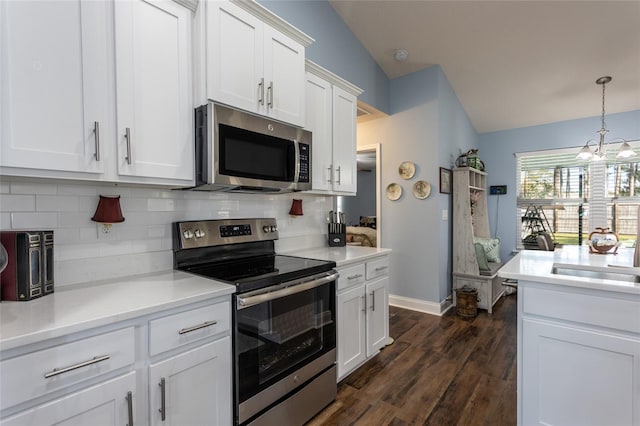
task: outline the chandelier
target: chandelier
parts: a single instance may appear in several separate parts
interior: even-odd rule
[[[599,141],[591,140],[587,141],[584,146],[577,155],[576,158],[582,160],[600,161],[605,159],[607,154],[606,149],[607,142],[605,142],[605,135],[610,131],[606,129],[605,116],[605,88],[606,84],[612,81],[612,77],[608,76],[604,76],[596,79],[596,84],[602,85],[602,102],[601,129],[595,133],[599,133]],[[614,139],[608,143],[617,142],[623,142],[615,158],[622,158],[624,159],[636,156],[636,154],[628,142],[623,139]],[[595,145],[595,149],[593,152],[590,146],[593,142]]]

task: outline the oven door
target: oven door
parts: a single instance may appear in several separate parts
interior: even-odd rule
[[[335,364],[336,333],[335,314],[335,284],[338,274],[333,271],[251,292],[235,295],[236,307],[234,323],[236,421],[241,424],[267,408],[283,397]]]

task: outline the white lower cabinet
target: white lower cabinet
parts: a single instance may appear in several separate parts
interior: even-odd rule
[[[370,358],[378,353],[386,344],[388,337],[388,285],[389,281],[388,272],[388,255],[376,259],[343,267],[338,269],[340,274],[337,287],[337,358],[338,380],[342,379]]]
[[[231,424],[231,348],[230,337],[227,337],[150,365],[149,370],[150,425],[224,425]]]
[[[0,424],[9,426],[86,425],[228,425],[232,424],[231,315],[229,295],[131,319],[122,322],[57,337],[49,341],[11,349],[0,353]]]
[[[48,425],[77,426],[91,425],[96,426],[119,426],[124,425],[131,426],[135,424],[134,417],[134,409],[136,390],[136,372],[131,372],[124,375],[63,397],[34,407],[9,418],[1,420],[3,426]]]
[[[609,297],[602,292],[572,289],[565,291],[541,287],[531,287],[529,282],[519,282],[518,335],[518,391],[518,425],[576,425],[587,426],[610,425],[640,425],[640,300],[617,296]]]

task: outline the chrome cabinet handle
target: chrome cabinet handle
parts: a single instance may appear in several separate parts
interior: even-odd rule
[[[127,162],[127,164],[131,165],[132,164],[131,151],[131,138],[130,129],[128,126],[125,131],[125,136],[127,143],[127,154],[125,158]]]
[[[165,422],[166,416],[166,403],[165,394],[166,382],[164,377],[162,377],[159,384],[161,391],[161,408],[158,410],[161,414],[161,420]]]
[[[96,160],[96,161],[100,161],[100,137],[99,122],[95,120],[94,125],[94,131],[93,129],[94,134],[95,152],[94,156]]]
[[[261,78],[260,82],[258,84],[259,94],[258,101],[260,105],[264,105],[264,78]]]
[[[273,81],[271,81],[267,89],[267,104],[272,110],[273,108],[273,92],[274,88],[273,85]]]
[[[125,426],[134,426],[133,413],[132,393],[133,392],[129,391],[126,396],[127,405],[128,411],[128,422]]]
[[[372,302],[371,309],[373,311],[375,311],[375,292],[372,292],[370,293]]]
[[[378,271],[382,271],[387,269],[389,267],[387,266],[381,266],[383,267],[378,267],[374,270]]]
[[[347,277],[349,281],[350,280],[355,279],[363,277],[363,275],[361,274],[357,274],[355,275],[349,276]]]
[[[185,334],[191,332],[217,324],[217,321],[213,320],[215,321],[207,321],[201,324],[194,326],[186,328],[184,328],[178,331],[179,334]]]
[[[50,378],[70,371],[101,362],[110,359],[110,355],[103,355],[101,356],[95,356],[90,360],[78,363],[67,367],[59,368],[55,368],[49,372],[44,374],[44,378]]]
[[[329,172],[329,176],[327,180],[327,182],[332,183],[333,168],[331,164],[328,168]]]
[[[336,173],[338,177],[336,181],[337,184],[340,185],[341,179],[341,166],[338,166],[336,170]]]
[[[363,305],[362,312],[366,313],[366,304],[367,306],[366,298],[366,294],[364,294],[361,296],[362,302],[362,307]]]

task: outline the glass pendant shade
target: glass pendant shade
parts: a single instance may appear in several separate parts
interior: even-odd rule
[[[593,154],[588,144],[588,142],[581,150],[577,155],[576,158],[582,160],[590,160],[593,156]]]
[[[99,195],[99,202],[95,212],[91,220],[95,222],[104,223],[118,223],[126,221],[122,213],[120,203],[120,196],[111,197]]]
[[[631,146],[628,142],[624,142],[621,146],[619,151],[617,155],[617,158],[629,158],[634,157],[637,155]]]

